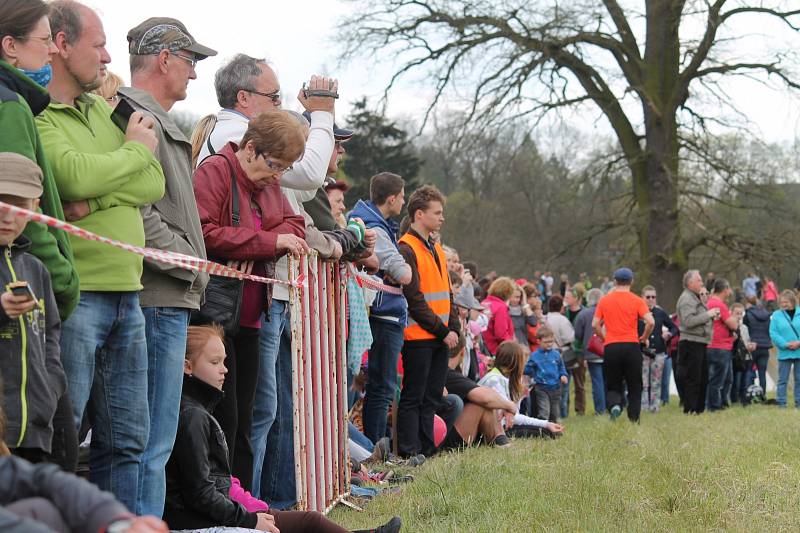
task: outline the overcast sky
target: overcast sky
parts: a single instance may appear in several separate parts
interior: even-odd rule
[[[374,101],[379,98],[392,73],[392,57],[378,64],[367,64],[366,60],[337,70],[336,23],[353,5],[336,0],[240,0],[214,3],[191,0],[139,0],[124,2],[117,0],[89,0],[88,4],[98,9],[104,22],[112,63],[108,67],[129,82],[126,34],[129,29],[151,16],[167,16],[180,19],[199,42],[217,50],[219,55],[199,62],[197,69],[198,80],[190,82],[187,100],[176,105],[176,109],[187,110],[198,115],[215,112],[218,108],[213,87],[213,74],[222,63],[236,53],[242,52],[257,57],[266,57],[276,68],[284,95],[284,107],[298,109],[296,95],[302,83],[315,73],[334,75],[340,79],[341,102],[337,107],[337,116],[343,123],[351,103],[365,95]],[[800,98],[785,91],[770,91],[753,82],[742,81],[728,85],[730,97],[741,111],[754,122],[755,133],[769,141],[786,141],[794,139],[800,132]],[[419,120],[432,97],[432,89],[425,83],[408,81],[390,94],[388,111],[391,116]],[[567,117],[572,125],[588,133],[610,134],[605,120]]]

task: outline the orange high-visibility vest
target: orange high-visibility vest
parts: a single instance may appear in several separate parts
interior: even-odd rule
[[[415,254],[418,270],[420,290],[430,308],[443,322],[447,326],[449,321],[450,309],[450,286],[449,277],[446,267],[446,259],[442,247],[437,243],[434,248],[439,260],[440,270],[433,255],[427,245],[414,235],[407,233],[398,241],[409,245]],[[436,340],[435,336],[420,326],[409,316],[407,326],[404,331],[404,340],[410,341],[423,340]]]

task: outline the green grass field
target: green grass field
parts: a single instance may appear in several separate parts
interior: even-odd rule
[[[734,407],[722,412],[689,417],[682,414],[674,401],[657,415],[643,413],[641,425],[631,425],[624,416],[612,424],[607,417],[571,416],[566,420],[566,434],[558,440],[516,440],[509,449],[480,448],[438,456],[413,472],[416,478],[397,495],[382,496],[366,505],[363,513],[339,506],[330,517],[348,528],[372,527],[393,515],[402,516],[405,532],[641,531],[800,531],[800,413],[794,409],[782,410],[772,406]]]

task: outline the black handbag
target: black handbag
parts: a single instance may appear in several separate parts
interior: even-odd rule
[[[239,279],[215,275],[211,275],[205,290],[204,298],[199,310],[193,310],[190,319],[192,325],[218,324],[223,327],[226,336],[233,336],[238,333],[244,281]],[[238,192],[235,172],[230,162],[226,158],[230,171],[232,198],[232,227],[238,227],[240,219]]]

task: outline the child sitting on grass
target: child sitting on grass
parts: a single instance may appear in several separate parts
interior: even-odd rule
[[[539,346],[530,356],[525,366],[524,374],[531,377],[534,385],[531,397],[531,404],[535,407],[534,414],[540,417],[548,417],[549,422],[558,422],[560,415],[561,391],[562,385],[568,382],[567,372],[559,351],[555,349],[555,337],[553,331],[548,326],[542,326],[537,331]]]
[[[240,501],[234,501],[231,491],[232,481],[228,458],[228,449],[224,434],[215,418],[211,414],[223,396],[222,388],[227,372],[224,362],[226,356],[223,341],[224,333],[219,326],[192,326],[188,328],[183,387],[177,435],[173,451],[166,468],[167,486],[164,518],[172,530],[215,528],[220,526],[246,528],[262,531],[289,533],[296,532],[342,533],[347,531],[317,512],[271,510],[265,502],[256,501],[234,487],[234,496]],[[364,530],[379,533],[397,533],[400,529],[402,521],[396,516],[390,522],[373,530]],[[249,512],[242,503],[255,510]]]
[[[518,406],[526,392],[526,388],[522,381],[523,369],[528,355],[527,348],[515,341],[504,341],[498,346],[495,357],[494,368],[479,381],[479,385],[489,387],[496,391],[504,398],[512,401]],[[513,427],[506,426],[506,434],[513,436],[536,436],[549,437],[560,435],[563,431],[563,427],[556,423],[527,416],[518,412],[513,417]]]
[[[53,418],[60,398],[66,390],[66,377],[60,361],[59,336],[60,320],[49,273],[43,264],[27,251],[31,243],[22,233],[27,224],[27,219],[4,212],[0,216],[0,252],[4,256],[0,261],[0,283],[3,291],[0,297],[0,373],[2,377],[3,404],[7,417],[6,443],[13,453],[35,463],[48,459],[51,453],[53,436]],[[23,156],[12,153],[1,153],[0,158],[0,201],[21,208],[36,210],[43,191],[41,170],[34,162]]]

